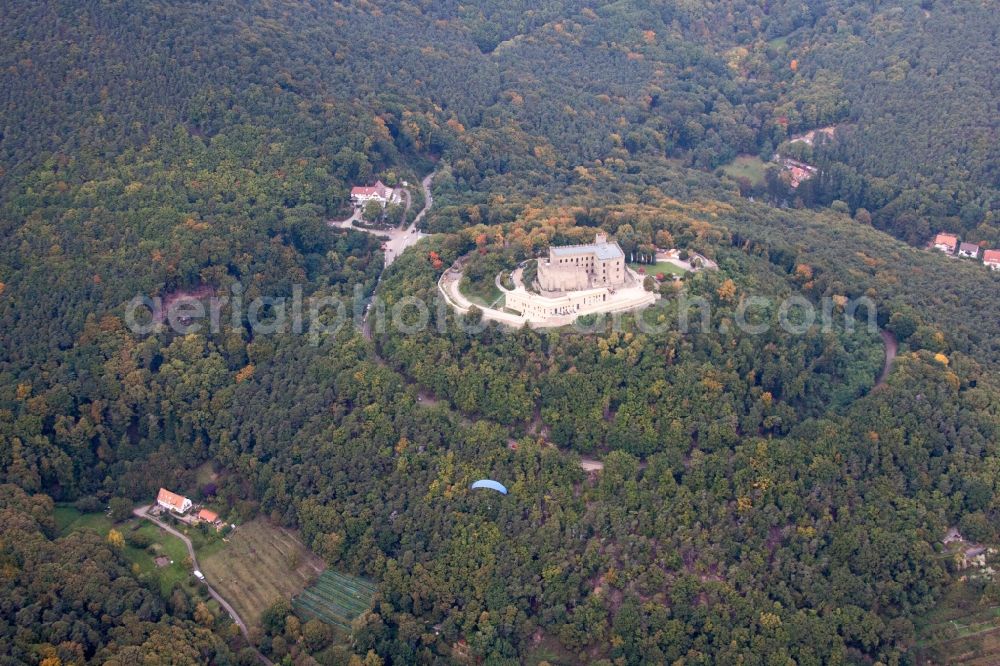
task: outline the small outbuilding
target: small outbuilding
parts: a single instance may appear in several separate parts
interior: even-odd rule
[[[214,524],[219,521],[219,517],[217,513],[206,508],[202,508],[197,514],[197,518],[201,521],[210,523]]]

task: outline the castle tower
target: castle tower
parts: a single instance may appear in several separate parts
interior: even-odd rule
[[[626,283],[627,277],[623,251],[617,243],[608,241],[607,233],[597,232],[593,245],[549,246],[549,261],[538,261],[537,281],[543,290],[566,292],[601,287],[616,287]]]

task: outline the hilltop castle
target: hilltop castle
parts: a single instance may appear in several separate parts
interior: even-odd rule
[[[605,233],[598,232],[593,244],[550,247],[548,260],[538,260],[537,271],[538,284],[544,291],[575,291],[603,287],[617,287],[626,284],[627,276],[623,251],[616,242],[609,242]]]

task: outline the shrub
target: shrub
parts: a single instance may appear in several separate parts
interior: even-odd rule
[[[126,534],[125,541],[130,546],[139,549],[147,549],[152,545],[153,541],[152,537],[145,533],[137,531],[131,531]]]
[[[74,508],[83,513],[91,513],[101,511],[103,504],[96,496],[86,496],[78,499],[74,504]]]
[[[109,504],[111,517],[113,521],[118,522],[124,521],[130,517],[132,512],[132,502],[126,498],[122,497],[115,497],[110,500]]]

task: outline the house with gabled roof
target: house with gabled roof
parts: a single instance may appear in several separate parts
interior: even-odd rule
[[[980,250],[979,244],[964,242],[960,244],[958,253],[960,257],[974,258],[978,258]]]
[[[934,240],[934,247],[939,250],[948,254],[954,254],[957,248],[959,240],[958,236],[954,234],[942,233],[938,233]]]
[[[990,250],[986,250],[983,255],[983,263],[989,268],[995,271],[1000,270],[1000,250],[996,249],[992,249]]]
[[[192,506],[192,501],[185,497],[172,492],[164,488],[160,488],[156,501],[158,506],[178,514],[185,514]]]
[[[218,513],[205,508],[203,508],[198,511],[197,518],[202,521],[212,523],[216,523],[219,519]]]
[[[385,207],[388,203],[398,203],[400,200],[400,195],[393,189],[388,187],[379,180],[372,186],[357,186],[352,188],[351,193],[351,201],[356,206],[363,206],[371,201],[376,201]]]

